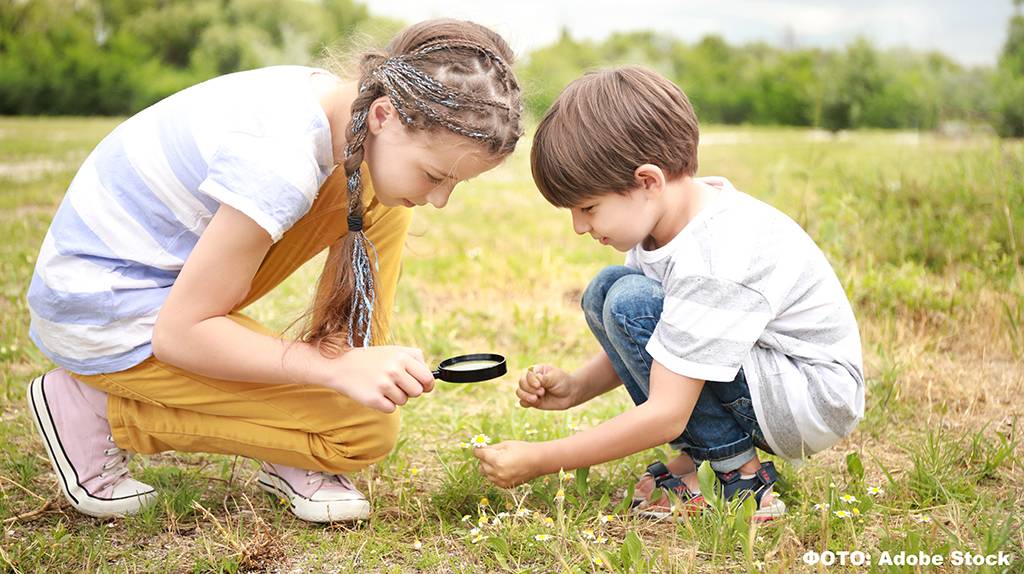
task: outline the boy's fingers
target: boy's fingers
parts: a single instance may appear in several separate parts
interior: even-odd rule
[[[537,398],[535,395],[520,388],[516,390],[517,395],[521,402],[524,401],[531,403],[536,402]]]
[[[526,376],[528,384],[535,389],[542,388],[542,383],[540,378],[535,371],[529,371]]]

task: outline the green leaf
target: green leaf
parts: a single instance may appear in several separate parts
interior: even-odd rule
[[[697,471],[699,484],[701,493],[707,502],[714,507],[721,510],[723,501],[719,492],[718,487],[719,483],[716,475],[709,462],[710,461],[703,461]]]
[[[643,546],[642,542],[638,535],[631,530],[626,537],[620,549],[620,558],[622,563],[623,569],[628,570],[639,563],[641,559]]]
[[[852,477],[858,480],[862,480],[864,476],[864,470],[862,462],[859,456],[856,452],[851,452],[846,456],[847,469]]]
[[[588,481],[590,467],[585,467],[576,469],[575,474],[576,490],[580,497],[584,497],[587,496],[589,488]]]

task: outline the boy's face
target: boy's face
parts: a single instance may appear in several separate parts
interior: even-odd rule
[[[605,245],[609,245],[621,252],[628,251],[645,240],[650,234],[655,222],[651,199],[642,189],[634,189],[624,194],[608,193],[588,199],[571,209],[574,231],[578,234],[589,234],[596,240]]]

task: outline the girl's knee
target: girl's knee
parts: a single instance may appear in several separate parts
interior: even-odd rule
[[[354,472],[371,465],[386,457],[394,448],[397,443],[400,427],[400,416],[398,411],[388,414],[374,411],[356,425],[350,425],[331,432],[320,435],[325,447],[329,452],[325,466],[332,472],[341,473]]]

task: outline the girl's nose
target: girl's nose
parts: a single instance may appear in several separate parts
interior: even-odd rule
[[[453,187],[444,187],[442,188],[437,188],[428,193],[426,198],[428,202],[432,204],[435,208],[440,209],[446,205],[453,190]]]

